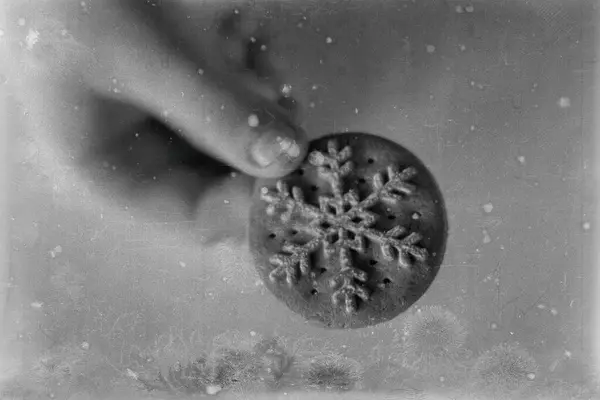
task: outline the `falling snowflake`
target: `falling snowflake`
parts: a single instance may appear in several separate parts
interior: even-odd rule
[[[493,209],[494,208],[492,203],[490,202],[485,204],[484,203],[483,207],[482,207],[485,213],[491,213]]]
[[[418,173],[413,166],[400,171],[395,165],[387,166],[387,182],[383,173],[376,173],[373,178],[374,191],[361,201],[357,192],[352,189],[343,194],[343,179],[353,171],[354,166],[350,159],[352,155],[351,147],[347,146],[339,151],[336,140],[329,140],[328,153],[313,151],[308,158],[309,163],[318,168],[319,176],[330,184],[333,196],[325,195],[319,196],[319,207],[306,203],[301,187],[289,188],[284,181],[277,181],[276,191],[263,186],[260,197],[269,204],[265,210],[270,217],[281,211],[280,218],[283,223],[289,223],[294,215],[299,215],[311,221],[303,228],[312,234],[312,238],[305,244],[296,244],[285,241],[282,248],[283,252],[272,256],[269,262],[275,267],[268,276],[273,283],[284,281],[291,287],[298,283],[298,276],[311,275],[310,255],[322,248],[326,260],[337,254],[339,263],[328,283],[334,291],[331,299],[334,306],[343,305],[345,312],[351,314],[357,311],[357,297],[367,302],[371,295],[364,285],[368,278],[367,272],[354,267],[350,250],[363,254],[367,251],[367,241],[379,244],[384,259],[389,262],[396,260],[400,268],[411,269],[414,260],[424,262],[428,256],[427,250],[417,245],[423,237],[415,232],[409,234],[404,226],[396,226],[384,233],[373,227],[379,216],[368,210],[379,203],[395,204],[416,190],[413,184],[407,182]]]
[[[569,98],[567,97],[562,97],[558,100],[558,104],[560,108],[568,108],[571,106],[571,102]]]
[[[287,98],[291,96],[292,89],[292,85],[288,84],[283,84],[280,89],[280,91],[283,96]]]
[[[31,29],[29,29],[28,33],[25,39],[26,46],[27,50],[32,50],[35,44],[39,42],[40,34],[37,30]]]

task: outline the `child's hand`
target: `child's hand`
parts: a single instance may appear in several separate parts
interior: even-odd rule
[[[27,132],[51,151],[47,162],[74,164],[113,195],[117,192],[144,198],[138,204],[145,204],[149,194],[175,196],[191,205],[203,194],[209,175],[224,171],[202,154],[253,177],[271,177],[282,176],[295,169],[305,155],[307,142],[304,132],[294,122],[294,111],[279,105],[281,84],[261,60],[249,60],[249,56],[264,57],[260,51],[249,54],[249,50],[260,37],[259,27],[247,23],[242,13],[217,1],[212,5],[201,2],[190,6],[186,1],[112,0],[79,2],[65,0],[22,2],[14,0],[7,19],[13,23],[7,34],[13,58],[9,79],[23,108]]]

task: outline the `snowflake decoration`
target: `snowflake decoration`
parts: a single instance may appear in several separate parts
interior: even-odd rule
[[[319,207],[306,203],[301,188],[293,187],[290,192],[289,186],[281,180],[277,182],[275,191],[264,186],[261,191],[261,198],[268,203],[266,210],[268,215],[273,216],[280,212],[279,217],[284,224],[290,222],[295,214],[311,220],[304,229],[312,234],[312,239],[301,245],[285,241],[282,246],[282,252],[271,257],[270,262],[274,267],[268,278],[273,282],[279,282],[283,280],[291,287],[298,282],[298,275],[305,276],[311,273],[310,254],[322,248],[325,258],[329,259],[337,253],[340,265],[328,283],[334,291],[331,299],[334,305],[342,305],[347,314],[355,313],[357,297],[365,301],[369,300],[370,294],[368,289],[362,285],[369,279],[366,272],[353,266],[351,254],[352,250],[363,255],[366,250],[366,241],[379,244],[384,259],[389,262],[396,260],[399,267],[409,269],[412,265],[411,257],[421,262],[426,260],[428,256],[427,250],[417,245],[422,238],[420,234],[414,232],[407,235],[407,228],[398,225],[383,233],[372,226],[378,221],[378,215],[368,210],[378,203],[395,204],[415,191],[415,186],[408,181],[418,173],[414,167],[409,167],[400,172],[394,165],[387,167],[387,183],[382,173],[376,173],[373,177],[373,191],[362,201],[353,189],[343,193],[342,180],[353,171],[354,165],[350,159],[352,155],[351,146],[346,146],[340,151],[335,140],[329,140],[328,145],[328,155],[320,151],[313,151],[308,158],[309,163],[318,168],[319,175],[330,184],[334,196],[324,195],[319,197]]]

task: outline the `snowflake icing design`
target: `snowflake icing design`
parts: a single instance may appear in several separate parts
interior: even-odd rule
[[[370,292],[363,284],[369,279],[366,272],[353,266],[351,254],[351,250],[363,255],[366,250],[366,240],[379,244],[384,259],[389,262],[397,258],[398,267],[409,269],[412,265],[411,257],[422,262],[428,258],[427,250],[417,245],[422,238],[420,234],[413,232],[407,235],[407,228],[398,225],[387,231],[382,232],[373,228],[379,217],[368,209],[379,203],[396,204],[405,196],[413,193],[416,189],[414,185],[407,182],[418,173],[414,167],[409,167],[400,172],[396,166],[388,166],[387,171],[388,179],[386,183],[382,173],[376,173],[373,177],[373,191],[361,201],[356,191],[350,190],[346,193],[342,192],[342,179],[353,171],[354,165],[350,159],[353,151],[349,145],[339,151],[336,140],[329,140],[328,145],[328,154],[318,151],[313,151],[308,158],[309,163],[318,168],[319,175],[330,184],[334,196],[324,195],[319,197],[319,207],[306,203],[302,189],[294,186],[290,191],[289,186],[281,180],[276,183],[276,191],[263,186],[260,197],[269,204],[266,209],[268,215],[273,216],[280,212],[279,217],[284,224],[290,222],[293,216],[298,214],[312,221],[304,229],[312,234],[312,239],[301,245],[285,241],[282,246],[282,252],[271,257],[269,261],[275,268],[270,272],[269,279],[274,283],[284,280],[291,287],[298,282],[298,273],[303,277],[311,273],[310,254],[317,251],[322,247],[326,260],[337,253],[339,260],[339,267],[328,283],[335,290],[331,299],[334,305],[343,305],[345,312],[352,315],[356,310],[356,299],[369,300]]]

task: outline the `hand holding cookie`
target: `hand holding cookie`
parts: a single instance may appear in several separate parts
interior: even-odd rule
[[[268,67],[260,41],[269,36],[238,10],[216,2],[191,5],[181,1],[171,1],[166,4],[156,1],[112,1],[76,2],[63,0],[50,2],[10,2],[9,13],[17,22],[7,34],[13,53],[10,76],[30,134],[47,150],[47,164],[60,163],[86,173],[84,179],[97,188],[105,188],[110,197],[136,198],[131,203],[143,207],[146,199],[165,192],[193,208],[208,186],[231,169],[253,177],[274,177],[286,175],[295,169],[306,155],[307,139],[295,120],[292,101],[282,101],[281,84]]]

